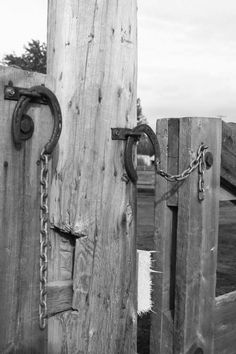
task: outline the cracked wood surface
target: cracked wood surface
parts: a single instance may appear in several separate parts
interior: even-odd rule
[[[58,97],[61,106],[63,118],[63,129],[59,144],[58,161],[54,163],[52,175],[52,186],[50,196],[50,219],[55,228],[54,233],[60,230],[76,240],[73,267],[73,310],[49,319],[49,345],[50,353],[66,352],[71,353],[136,353],[136,248],[135,241],[136,207],[134,187],[121,180],[124,172],[123,160],[124,142],[111,140],[111,127],[134,127],[136,123],[136,0],[100,1],[60,1],[50,0],[49,4],[48,53],[48,77],[51,87]],[[57,257],[51,259],[51,267],[54,268],[53,262],[57,263]]]
[[[12,115],[16,102],[4,100],[4,86],[11,80],[16,87],[28,87],[45,84],[45,75],[25,71],[9,67],[0,67],[0,151],[0,282],[1,286],[0,293],[0,353],[41,353],[47,351],[47,332],[39,329],[38,309],[39,297],[39,234],[40,226],[39,222],[40,194],[40,171],[38,161],[43,147],[46,143],[50,136],[52,127],[52,119],[48,107],[36,104],[30,106],[28,113],[34,121],[34,133],[31,139],[24,143],[21,150],[16,150],[12,142],[11,129]]]

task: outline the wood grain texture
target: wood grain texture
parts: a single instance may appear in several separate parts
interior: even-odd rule
[[[39,168],[37,163],[42,149],[50,136],[52,125],[52,118],[47,106],[34,105],[30,108],[28,113],[34,121],[35,128],[33,137],[25,143],[21,150],[17,151],[13,145],[11,134],[11,118],[16,102],[4,101],[3,87],[11,80],[15,86],[28,87],[45,83],[45,75],[25,71],[8,67],[0,67],[0,150],[0,248],[0,282],[1,286],[0,297],[0,353],[42,353],[46,349],[47,331],[39,330],[38,313],[39,291],[39,211],[40,202],[39,187]]]
[[[235,317],[236,309],[236,291],[229,293],[225,294],[216,298],[215,313],[214,321],[215,325],[215,329],[214,338],[215,343],[214,354],[235,354],[236,342],[235,330],[236,326],[236,315]]]
[[[111,2],[107,0],[97,1],[60,1],[50,0],[49,4],[48,21],[48,73],[51,86],[56,93],[62,108],[63,122],[63,130],[59,145],[58,162],[53,171],[50,212],[52,224],[58,229],[76,238],[73,277],[73,311],[60,316],[50,335],[50,350],[72,353],[136,353],[136,255],[135,238],[136,206],[133,185],[124,183],[122,176],[124,172],[123,160],[124,142],[111,140],[111,127],[134,127],[136,123],[136,0]],[[59,343],[53,338],[56,331],[63,340]]]
[[[178,220],[176,266],[175,322],[174,341],[174,353],[186,353],[196,347],[201,347],[205,353],[214,353],[213,343],[214,325],[214,309],[216,270],[217,241],[218,229],[219,201],[218,201],[220,178],[221,130],[221,121],[218,119],[196,118],[183,118],[180,121],[179,169],[183,170],[194,157],[201,142],[205,143],[209,146],[208,150],[212,152],[214,157],[214,163],[211,169],[205,173],[206,195],[205,199],[201,204],[198,200],[198,173],[193,173],[183,184],[179,191],[178,214]]]
[[[50,317],[61,312],[72,310],[73,285],[72,280],[67,280],[63,281],[59,281],[49,282],[47,285],[47,296],[48,312],[48,316]]]
[[[171,313],[171,289],[171,257],[173,242],[173,235],[172,231],[173,215],[172,211],[168,206],[168,198],[172,196],[173,194],[168,182],[156,175],[155,196],[155,208],[154,231],[154,241],[156,253],[154,255],[154,270],[159,271],[153,275],[153,294],[152,298],[153,302],[153,312],[151,318],[151,327],[150,350],[151,354],[162,353],[172,353],[172,347],[173,341],[172,337],[173,333],[173,319]],[[168,119],[157,120],[157,137],[160,145],[161,157],[161,168],[166,171],[168,170]]]
[[[48,353],[55,354],[65,351],[67,346],[66,339],[66,335],[64,335],[63,331],[66,325],[66,320],[72,312],[73,284],[72,280],[73,278],[74,256],[75,242],[74,237],[71,237],[66,234],[51,229],[49,234],[50,240],[50,246],[48,252],[48,279],[49,283],[48,308],[49,317],[48,322]]]

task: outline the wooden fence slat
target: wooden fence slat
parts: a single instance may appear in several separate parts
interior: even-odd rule
[[[39,182],[40,173],[38,163],[40,153],[51,133],[52,119],[48,107],[39,105],[35,105],[30,108],[28,113],[33,118],[35,127],[33,137],[25,143],[21,150],[17,151],[13,145],[11,134],[11,123],[12,115],[16,102],[4,100],[4,87],[10,79],[15,86],[28,87],[45,83],[45,75],[25,71],[8,67],[0,67],[0,192],[0,282],[1,286],[0,297],[0,353],[42,353],[46,349],[47,331],[40,331],[39,326],[38,312],[39,296],[39,210],[40,205]]]
[[[212,168],[205,173],[206,197],[203,202],[198,202],[198,174],[196,171],[184,182],[179,190],[178,213],[177,249],[176,258],[176,287],[175,310],[174,353],[186,353],[193,348],[201,347],[205,353],[214,353],[213,344],[213,335],[214,333],[213,322],[215,295],[216,266],[217,246],[219,204],[218,197],[219,193],[220,175],[221,133],[221,122],[219,119],[197,118],[184,118],[180,120],[179,169],[181,171],[186,168],[195,155],[199,145],[203,142],[207,144],[214,157],[214,162]]]

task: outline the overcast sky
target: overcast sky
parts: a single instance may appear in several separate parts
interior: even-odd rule
[[[156,118],[165,117],[194,116],[222,116],[229,121],[236,121],[236,0],[139,0],[138,21],[139,55],[138,94],[141,99],[144,113],[150,122],[153,126]],[[20,0],[10,1],[0,0],[1,7],[0,18],[0,58],[5,54],[15,51],[19,55],[22,51],[23,45],[33,38],[46,42],[46,22],[47,0]]]

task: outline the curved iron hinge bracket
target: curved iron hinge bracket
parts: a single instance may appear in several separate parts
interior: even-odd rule
[[[55,94],[43,85],[39,86],[34,86],[28,89],[15,87],[13,86],[12,82],[9,82],[8,86],[5,86],[4,94],[4,98],[10,100],[14,100],[18,101],[15,107],[12,118],[12,135],[14,144],[17,149],[21,149],[22,143],[32,137],[34,129],[34,124],[32,118],[25,113],[29,107],[30,103],[39,103],[48,105],[51,111],[54,121],[52,134],[48,142],[44,148],[44,154],[51,154],[54,148],[57,143],[61,133],[62,127],[62,118],[60,106]]]
[[[124,163],[127,175],[130,180],[136,185],[138,179],[137,172],[134,166],[133,159],[133,147],[142,134],[146,134],[150,141],[153,147],[155,159],[154,162],[155,168],[157,169],[160,162],[160,150],[159,143],[155,134],[151,127],[146,124],[141,124],[136,126],[136,127],[132,129],[124,128],[112,128],[112,140],[126,140],[125,150],[124,155]]]

